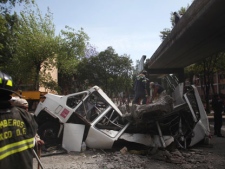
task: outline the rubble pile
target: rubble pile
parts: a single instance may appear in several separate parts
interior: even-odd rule
[[[152,151],[151,151],[146,154],[144,154],[148,152],[141,151],[131,150],[127,150],[125,154],[124,152],[125,151],[106,154],[102,161],[101,162],[99,167],[102,169],[109,169],[124,168],[122,169],[135,168],[143,169],[148,168],[148,166],[152,163],[158,163],[159,167],[160,166],[160,162],[164,162],[168,163],[168,167],[171,164],[176,165],[178,169],[179,168],[186,169],[199,168],[208,169],[212,169],[212,162],[205,158],[208,154],[208,152],[205,152],[201,150],[194,149],[182,151],[175,149],[174,151],[162,150],[158,150],[152,154],[151,155]]]
[[[126,105],[118,106],[118,107],[123,114],[123,118],[127,119],[130,121],[136,122],[136,123],[144,121],[142,119],[143,115],[154,118],[162,117],[167,114],[172,112],[173,110],[173,98],[168,95],[165,95],[155,102],[150,104],[140,105],[135,104],[133,105]]]
[[[170,152],[166,150],[162,151],[159,151],[155,154],[150,157],[152,159],[163,161],[175,164],[180,165],[180,167],[185,169],[200,168],[198,167],[204,168],[208,168],[206,169],[212,168],[212,164],[211,166],[212,161],[208,161],[205,157],[208,153],[209,152],[204,152],[201,150],[193,149],[180,151],[177,149],[174,151]]]
[[[199,169],[223,169],[225,164],[224,156],[220,154],[214,153],[212,147],[208,146],[204,147],[200,147],[189,149],[177,149],[171,146],[170,149],[166,149],[154,148],[146,150],[147,149],[138,149],[132,148],[122,147],[116,150],[110,150],[88,149],[85,151],[80,153],[78,152],[72,152],[60,154],[53,156],[42,156],[41,159],[45,169],[49,169],[53,168],[58,169],[66,169],[70,168],[83,169],[156,169],[190,169],[194,168]],[[37,162],[34,158],[34,169],[37,165]],[[57,150],[51,150],[50,152],[54,152]]]

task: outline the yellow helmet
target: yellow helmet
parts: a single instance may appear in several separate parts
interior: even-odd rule
[[[3,93],[1,92],[8,94],[12,94],[13,92],[13,84],[12,77],[8,75],[7,74],[0,71],[0,92]]]

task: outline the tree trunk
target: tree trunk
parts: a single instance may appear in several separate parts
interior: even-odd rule
[[[36,64],[36,71],[35,69],[36,73],[35,71],[34,85],[34,90],[39,91],[39,76],[41,67],[39,63],[37,66]]]

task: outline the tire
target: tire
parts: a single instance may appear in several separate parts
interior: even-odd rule
[[[39,127],[38,132],[38,133],[40,137],[45,143],[45,145],[44,143],[46,149],[50,147],[57,146],[62,143],[62,139],[61,137],[57,137],[58,135],[59,130],[60,128],[60,124],[56,122],[47,122],[45,123]]]

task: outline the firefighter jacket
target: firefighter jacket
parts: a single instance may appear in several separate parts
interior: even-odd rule
[[[147,79],[144,74],[139,74],[136,78],[135,85],[134,83],[134,88],[135,94],[139,95],[143,95],[144,96],[148,94],[147,91]]]
[[[35,143],[34,138],[37,131],[37,124],[34,119],[32,115],[25,110],[17,107],[11,107],[11,108],[3,110],[1,108],[0,113],[0,168],[3,169],[3,168],[8,169],[32,169],[33,167],[33,148]]]

